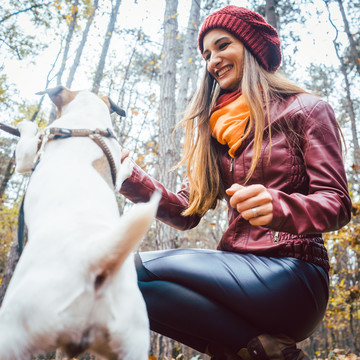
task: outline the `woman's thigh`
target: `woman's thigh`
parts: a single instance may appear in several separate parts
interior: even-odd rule
[[[157,332],[172,338],[201,352],[205,352],[206,347],[219,348],[226,348],[236,353],[241,348],[245,346],[251,338],[259,334],[259,330],[255,328],[249,323],[236,316],[229,310],[208,298],[181,285],[172,282],[157,280],[147,282],[139,281],[139,286],[146,301],[151,329]]]
[[[209,299],[233,314],[241,322],[249,324],[263,332],[283,332],[299,341],[309,336],[316,326],[321,320],[325,311],[328,295],[327,277],[322,269],[312,264],[292,258],[271,258],[246,254],[241,254],[212,250],[192,249],[169,250],[140,253],[143,268],[137,266],[138,270],[139,281],[144,282],[155,281],[165,281],[180,285]]]

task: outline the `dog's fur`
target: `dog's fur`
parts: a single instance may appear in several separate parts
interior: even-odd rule
[[[149,343],[149,327],[145,304],[138,288],[135,268],[131,252],[150,226],[156,212],[159,196],[154,195],[150,203],[136,205],[126,214],[120,217],[114,191],[103,175],[111,172],[101,149],[90,138],[74,137],[47,142],[41,160],[31,177],[25,198],[25,222],[28,228],[29,240],[20,259],[8,288],[0,313],[0,360],[27,360],[30,356],[60,347],[73,357],[87,350],[109,359],[136,360],[147,359]],[[61,117],[52,123],[53,127],[100,129],[112,128],[108,107],[111,103],[87,91],[73,92],[59,88],[47,92],[57,107]],[[17,171],[24,172],[31,169],[37,149],[38,129],[33,123],[23,122],[19,127],[21,137],[17,147]],[[131,161],[126,159],[121,165],[121,147],[114,139],[105,139],[112,153],[118,168],[118,183],[122,182],[132,171]]]

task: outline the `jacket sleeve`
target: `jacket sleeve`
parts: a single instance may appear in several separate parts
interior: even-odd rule
[[[306,195],[298,193],[287,194],[275,189],[268,189],[273,199],[273,219],[268,227],[278,231],[283,231],[298,234],[309,234],[325,232],[336,230],[348,223],[351,217],[351,200],[348,192],[347,181],[342,158],[339,132],[333,110],[325,101],[318,101],[303,123],[304,145],[303,153],[306,170],[309,180],[309,191]]]
[[[185,230],[193,228],[199,223],[201,218],[200,215],[195,214],[190,216],[183,216],[181,213],[185,210],[188,205],[189,197],[189,185],[186,177],[182,184],[179,192],[175,193],[168,191],[161,183],[150,176],[139,167],[138,165],[134,164],[132,175],[124,181],[120,189],[120,193],[130,200],[135,203],[142,202],[147,202],[155,191],[160,191],[162,195],[156,217],[159,220],[171,226],[180,230]]]

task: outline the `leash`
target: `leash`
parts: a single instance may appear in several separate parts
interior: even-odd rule
[[[34,170],[39,162],[44,152],[44,148],[47,142],[54,140],[67,138],[72,137],[88,137],[92,140],[101,148],[105,155],[109,164],[111,172],[112,179],[114,187],[116,186],[117,171],[114,159],[109,148],[104,141],[103,137],[112,138],[118,141],[116,137],[112,131],[108,127],[106,130],[100,129],[91,130],[89,129],[72,129],[64,128],[52,127],[44,130],[39,139],[38,150],[37,156],[35,160]]]
[[[20,256],[22,253],[27,240],[27,232],[24,217],[24,204],[25,196],[24,194],[19,211],[18,220],[18,227],[17,231],[18,239],[18,255]]]

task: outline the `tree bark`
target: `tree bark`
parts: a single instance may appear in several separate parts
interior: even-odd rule
[[[180,74],[180,78],[179,91],[177,101],[177,110],[178,120],[180,120],[182,111],[185,110],[188,100],[189,86],[189,82],[193,73],[196,72],[195,61],[197,53],[197,38],[199,26],[200,19],[200,5],[198,0],[192,0],[191,5],[190,13],[187,26],[187,31],[185,35],[184,42],[184,47],[182,59],[182,66]]]
[[[104,70],[105,66],[105,62],[113,32],[114,30],[119,9],[122,0],[117,0],[115,6],[113,6],[110,18],[106,32],[103,46],[99,61],[94,78],[92,91],[95,93],[98,93],[103,75]]]
[[[0,203],[2,203],[5,192],[6,189],[9,181],[14,172],[15,168],[15,151],[14,151],[11,158],[10,159],[6,168],[6,170],[0,185]]]
[[[360,56],[356,48],[356,44],[354,40],[354,38],[350,31],[349,23],[346,16],[342,0],[337,0],[344,24],[345,31],[347,35],[349,41],[350,49],[351,59],[355,66],[357,70],[358,74],[360,74],[360,64],[359,60]]]
[[[336,25],[332,22],[330,10],[326,1],[326,5],[328,12],[329,20],[336,32],[336,36],[333,42],[335,51],[340,63],[340,68],[344,78],[346,95],[347,109],[351,123],[352,141],[354,149],[353,160],[354,164],[353,168],[355,173],[359,173],[360,168],[360,149],[357,134],[357,129],[354,105],[351,95],[350,88],[350,83],[347,72],[346,66],[344,60],[339,51],[339,46],[337,42],[338,32]]]
[[[9,253],[8,258],[4,272],[0,288],[0,306],[1,306],[8,286],[12,277],[14,271],[19,259],[19,246],[18,239],[17,235],[16,235],[13,242],[12,242]]]
[[[136,52],[137,46],[142,36],[142,31],[139,30],[135,41],[134,43],[132,52],[129,58],[128,63],[125,69],[125,72],[121,87],[119,91],[119,94],[118,103],[120,107],[124,106],[125,86],[129,78],[130,74],[131,65],[133,60],[133,58]]]
[[[178,162],[178,151],[174,147],[172,141],[172,133],[176,123],[176,107],[175,98],[176,76],[176,62],[178,51],[178,42],[177,38],[178,32],[177,14],[178,0],[166,0],[166,7],[164,17],[164,32],[162,56],[160,94],[160,106],[159,111],[160,115],[159,124],[159,159],[161,159],[161,165],[159,168],[159,179],[165,187],[173,191],[176,189],[177,176],[177,172],[169,172],[169,169]],[[175,244],[175,230],[167,225],[158,222],[157,227],[157,248],[162,249],[173,248]]]
[[[75,0],[72,6],[72,18],[69,25],[68,29],[68,33],[66,38],[64,50],[62,60],[60,66],[60,68],[56,76],[56,84],[58,85],[62,85],[62,77],[65,70],[67,60],[71,42],[74,32],[77,17],[79,0]],[[49,123],[52,123],[56,118],[57,114],[57,110],[55,106],[53,105],[51,110],[49,119]]]
[[[90,29],[92,23],[95,16],[95,13],[98,7],[98,4],[99,0],[94,0],[94,1],[91,13],[87,21],[86,26],[83,33],[81,41],[77,50],[73,64],[70,70],[66,85],[67,88],[71,88],[72,82],[73,82],[76,71],[79,65],[83,50],[85,46]]]
[[[59,71],[57,75],[57,85],[61,85],[62,80],[62,76],[64,72],[70,47],[71,42],[74,32],[77,17],[79,0],[75,0],[72,6],[72,20],[71,20],[69,25],[68,32],[65,44],[62,60],[61,65]]]
[[[266,0],[265,11],[265,15],[267,22],[279,31],[279,23],[277,19],[276,10],[275,12],[276,8],[275,0]]]

